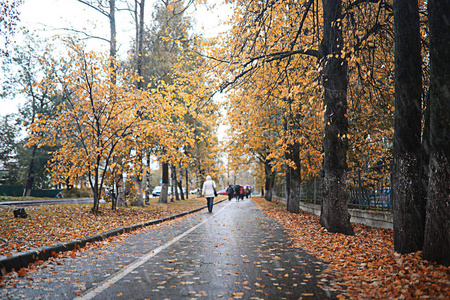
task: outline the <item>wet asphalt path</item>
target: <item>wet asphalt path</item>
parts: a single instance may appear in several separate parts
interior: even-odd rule
[[[112,242],[104,242],[98,248],[80,252],[75,256],[51,261],[0,289],[0,299],[173,299],[300,299],[325,299],[336,296],[318,286],[326,287],[329,279],[321,273],[325,267],[323,263],[300,249],[291,247],[290,240],[281,225],[267,217],[258,206],[250,200],[236,202],[232,200],[214,206],[213,214],[209,214],[206,209],[192,215],[132,234],[127,234]]]

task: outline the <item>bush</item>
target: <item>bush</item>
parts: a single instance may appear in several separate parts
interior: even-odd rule
[[[89,198],[93,197],[91,189],[87,187],[82,187],[84,188],[71,188],[70,190],[66,189],[62,190],[63,197],[66,198]]]

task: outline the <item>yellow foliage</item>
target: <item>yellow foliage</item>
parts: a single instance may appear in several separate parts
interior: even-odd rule
[[[220,37],[220,43],[210,52],[217,60],[214,70],[223,87],[229,87],[226,105],[229,140],[226,147],[234,161],[246,160],[250,157],[257,157],[262,162],[270,160],[273,169],[280,170],[286,165],[292,165],[291,161],[284,159],[290,145],[299,144],[303,179],[316,176],[321,167],[323,157],[322,142],[324,131],[323,116],[326,111],[322,104],[323,92],[320,85],[320,73],[323,67],[320,63],[318,50],[322,37],[317,24],[322,24],[320,3],[313,1],[276,1],[269,4],[263,1],[226,1],[235,5],[234,15],[230,21],[231,30]],[[347,60],[349,73],[348,88],[348,110],[349,132],[342,133],[339,137],[349,142],[348,160],[350,168],[370,164],[390,155],[392,143],[393,109],[393,66],[392,13],[372,3],[360,3],[357,10],[352,8],[351,18],[338,19],[336,25],[345,32],[343,47],[329,56]],[[371,32],[377,26],[382,29]]]

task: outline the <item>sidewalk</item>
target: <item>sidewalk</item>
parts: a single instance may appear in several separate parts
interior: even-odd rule
[[[30,250],[25,252],[14,253],[11,257],[4,256],[0,256],[0,275],[10,272],[14,270],[17,271],[22,268],[26,267],[31,263],[41,260],[45,261],[56,254],[61,252],[70,251],[84,246],[88,243],[90,243],[103,240],[109,237],[136,230],[137,229],[157,224],[184,216],[201,210],[207,208],[207,205],[196,209],[159,219],[149,221],[125,227],[121,227],[111,230],[88,236],[84,238],[55,244]],[[226,199],[216,201],[218,204]]]

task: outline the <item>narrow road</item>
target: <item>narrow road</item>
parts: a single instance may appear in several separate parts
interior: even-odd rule
[[[250,200],[236,202],[232,200],[214,206],[213,214],[209,214],[206,209],[192,215],[133,234],[128,234],[112,243],[105,243],[100,247],[86,251],[77,252],[77,256],[51,261],[15,281],[15,288],[9,283],[0,290],[0,299],[30,298],[59,299],[228,299],[323,299],[335,298],[330,292],[320,289],[318,285],[325,287],[330,278],[320,274],[326,265],[302,250],[291,247],[291,242],[281,225],[267,217],[258,206]]]

